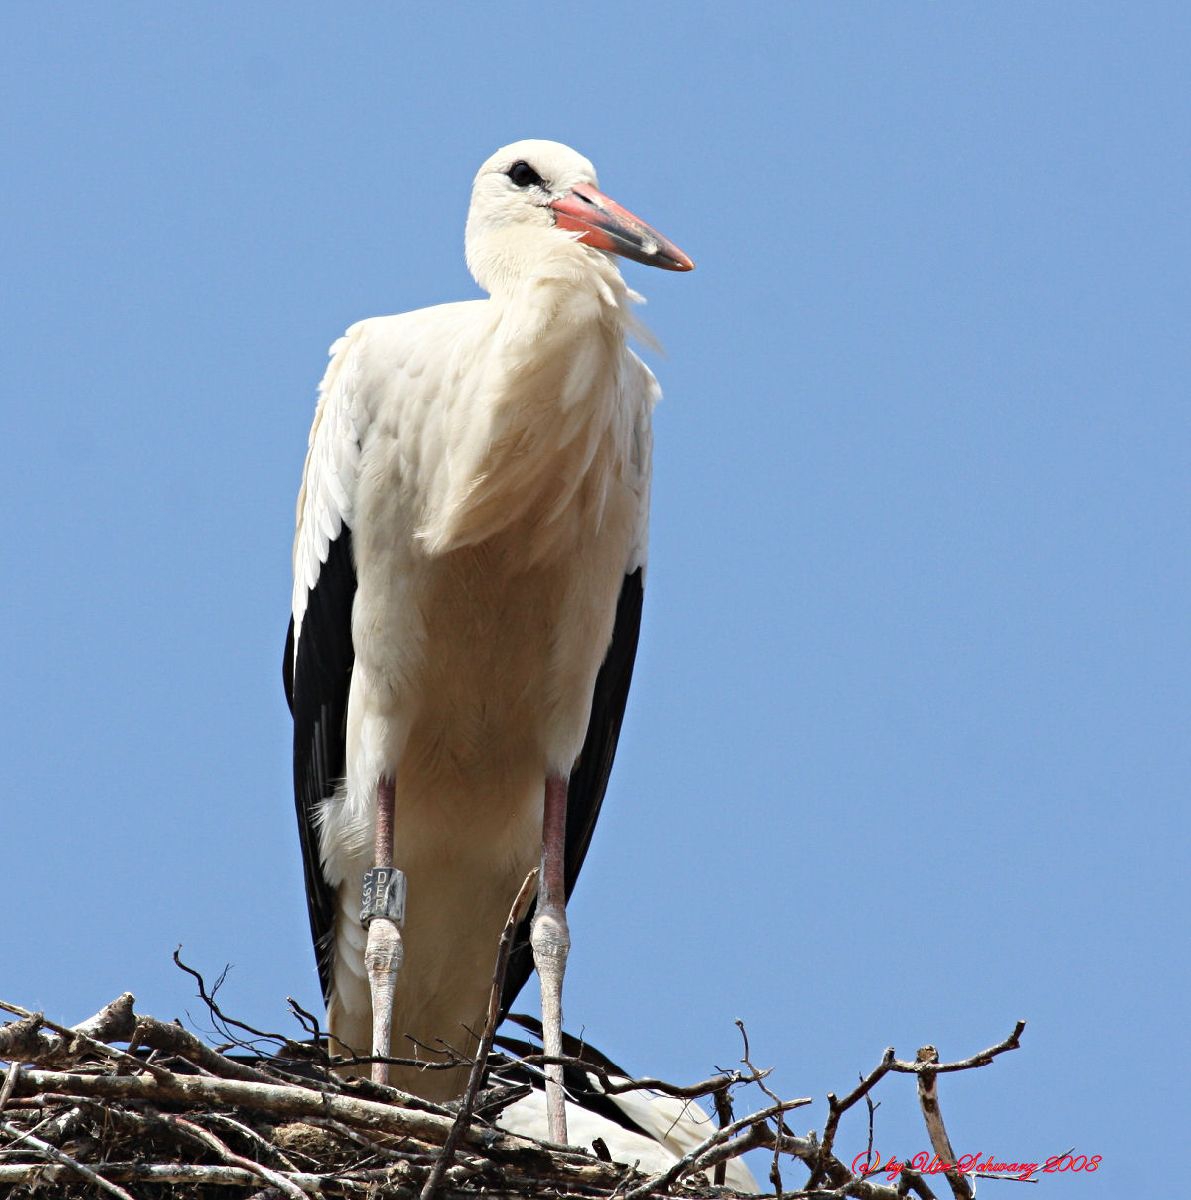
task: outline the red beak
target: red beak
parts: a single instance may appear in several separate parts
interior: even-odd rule
[[[568,193],[549,204],[555,213],[556,228],[581,232],[580,242],[648,265],[676,271],[688,271],[694,268],[694,262],[681,250],[655,230],[591,185],[579,183]]]

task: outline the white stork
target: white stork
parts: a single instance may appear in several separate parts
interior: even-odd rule
[[[599,191],[592,163],[562,144],[531,139],[498,150],[475,178],[466,230],[467,265],[489,298],[364,320],[334,344],[319,394],[297,506],[292,617],[283,673],[294,722],[294,780],[311,924],[331,1035],[344,1047],[388,1056],[443,1043],[469,1051],[483,1023],[499,932],[525,875],[540,862],[537,898],[509,966],[504,1012],[535,966],[541,979],[546,1054],[561,1052],[561,986],[569,940],[565,909],[602,802],[622,719],[638,635],[646,550],[654,376],[626,345],[635,295],[625,284],[611,255],[682,272],[694,265],[678,248]],[[467,1072],[395,1068],[394,1084],[432,1099],[459,1095]],[[560,1070],[550,1069],[547,1096],[555,1141],[566,1140]]]

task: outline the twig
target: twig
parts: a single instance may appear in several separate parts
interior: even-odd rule
[[[39,1012],[34,1013],[0,1002],[0,1007],[8,1011],[21,1014],[23,1018],[0,1027],[0,1057],[27,1062],[50,1057],[53,1047],[52,1039],[40,1032],[45,1016]]]
[[[918,1096],[928,1134],[935,1154],[941,1162],[950,1165],[943,1171],[956,1200],[974,1200],[972,1190],[968,1182],[955,1166],[956,1158],[942,1118],[938,1097],[936,1073],[925,1068],[938,1063],[938,1052],[934,1046],[928,1045],[918,1049],[915,1060],[924,1067],[917,1075]]]
[[[213,1113],[202,1114],[201,1120],[225,1126],[233,1130],[265,1155],[270,1155],[277,1159],[286,1170],[295,1171],[297,1167],[280,1148],[243,1123],[225,1114]]]
[[[421,1071],[453,1070],[461,1066],[471,1066],[473,1059],[460,1053],[448,1046],[444,1049],[438,1049],[420,1042],[407,1034],[406,1038],[418,1049],[439,1056],[440,1061],[432,1061],[419,1057],[402,1057],[357,1053],[333,1035],[328,1035],[328,1040],[333,1040],[351,1053],[330,1055],[330,1067],[339,1068],[377,1063],[416,1068]],[[389,1085],[375,1083],[370,1078],[360,1077],[356,1082],[382,1089]]]
[[[1018,1020],[1012,1033],[1001,1042],[965,1059],[947,1063],[935,1064],[894,1060],[888,1069],[901,1073],[920,1074],[925,1071],[936,1074],[967,1070],[988,1065],[998,1056],[1008,1051],[1020,1048],[1020,1038],[1027,1024],[1025,1020]]]
[[[826,1160],[826,1176],[834,1186],[828,1189],[818,1186],[813,1189],[808,1185],[794,1193],[784,1193],[783,1196],[800,1198],[812,1196],[819,1200],[824,1200],[828,1197],[854,1197],[858,1200],[898,1200],[912,1190],[925,1200],[935,1200],[932,1192],[915,1172],[904,1168],[896,1188],[877,1183],[865,1178],[856,1176],[833,1155]],[[781,1151],[799,1159],[810,1168],[819,1160],[819,1143],[813,1134],[805,1138],[787,1134],[776,1134],[768,1128],[759,1127],[754,1136],[757,1144],[771,1148],[776,1144]]]
[[[292,1012],[306,1031],[314,1038],[314,1047],[321,1049],[323,1035],[318,1018],[307,1010],[293,996],[287,996],[286,1000]]]
[[[469,1125],[490,1052],[499,1018],[501,996],[515,932],[534,892],[538,871],[534,869],[527,874],[513,903],[501,934],[492,979],[484,1031],[476,1053],[457,1117],[439,1157],[421,1191],[420,1200],[431,1200],[453,1160],[457,1147]]]
[[[394,1161],[431,1164],[433,1160],[433,1147],[408,1138],[402,1138],[404,1145],[399,1149],[367,1136],[345,1124],[329,1118],[320,1118],[310,1117],[305,1119],[308,1124],[328,1130],[362,1148],[372,1155]]]
[[[222,1027],[220,1031],[226,1035],[233,1044],[247,1048],[252,1048],[251,1043],[243,1042],[230,1033],[230,1029],[240,1029],[256,1038],[277,1043],[283,1047],[288,1047],[292,1041],[283,1034],[259,1030],[226,1014],[215,1000],[215,996],[225,979],[227,972],[226,967],[209,993],[203,975],[180,959],[181,944],[172,953],[172,958],[176,966],[196,981],[199,997],[207,1007],[211,1015]]]
[[[738,1157],[756,1148],[772,1148],[775,1138],[772,1130],[763,1122],[745,1131],[740,1137],[714,1148],[699,1158],[697,1169],[704,1171],[709,1167],[724,1168],[731,1159]]]
[[[761,1082],[772,1073],[772,1068],[754,1069],[747,1073],[738,1071],[723,1072],[692,1085],[678,1085],[652,1077],[637,1077],[626,1079],[582,1058],[565,1055],[554,1058],[541,1054],[526,1055],[520,1062],[537,1065],[555,1062],[579,1068],[599,1079],[603,1093],[610,1096],[639,1091],[651,1091],[679,1099],[697,1099],[714,1095],[721,1089]]]
[[[248,1083],[201,1076],[172,1076],[165,1081],[149,1077],[106,1076],[40,1071],[23,1071],[17,1083],[17,1094],[33,1094],[37,1100],[49,1100],[48,1093],[101,1100],[173,1101],[194,1104],[226,1104],[298,1118],[313,1116],[331,1117],[353,1126],[401,1136],[411,1136],[434,1145],[444,1144],[453,1122],[425,1112],[302,1088]],[[600,1186],[613,1174],[581,1152],[557,1150],[531,1139],[495,1131],[476,1133],[465,1130],[463,1138],[476,1144],[496,1164],[530,1163],[539,1168],[548,1161],[550,1170],[570,1180]]]
[[[834,1093],[827,1093],[828,1116],[820,1144],[818,1159],[814,1164],[806,1185],[808,1192],[818,1186],[827,1176],[826,1164],[831,1157],[835,1138],[842,1115],[862,1097],[866,1097],[875,1085],[890,1071],[895,1060],[895,1050],[890,1046],[885,1052],[880,1063],[866,1076],[862,1077],[857,1086],[840,1101]]]
[[[83,1122],[84,1118],[82,1104],[76,1103],[68,1097],[53,1098],[66,1106],[59,1113],[42,1121],[27,1131],[39,1134],[45,1141],[60,1147],[67,1138],[71,1137]]]
[[[4,1109],[11,1098],[17,1081],[17,1077],[22,1065],[19,1061],[13,1060],[9,1065],[5,1075],[3,1085],[0,1085],[0,1112]]]
[[[720,1128],[730,1124],[734,1118],[733,1108],[729,1085],[726,1083],[714,1092],[714,1100],[717,1119]],[[723,1186],[726,1178],[727,1159],[716,1165],[713,1177],[714,1186]]]
[[[219,1156],[227,1165],[240,1168],[256,1175],[267,1183],[279,1189],[293,1200],[305,1200],[305,1190],[282,1174],[236,1153],[213,1133],[175,1114],[162,1114],[160,1118],[165,1124],[200,1142]]]
[[[913,1191],[923,1200],[937,1200],[934,1192],[919,1172],[903,1166],[899,1183],[899,1191],[904,1182],[904,1193],[908,1194],[909,1191]]]
[[[624,1200],[640,1200],[654,1191],[664,1191],[681,1177],[702,1167],[704,1158],[743,1131],[762,1124],[774,1117],[780,1117],[784,1112],[812,1103],[811,1097],[781,1101],[750,1116],[734,1122],[718,1130],[675,1162],[672,1166],[624,1194]]]
[[[764,1094],[773,1102],[779,1102],[776,1094],[763,1083],[763,1075],[759,1075],[750,1058],[750,1048],[747,1030],[742,1020],[737,1019],[735,1023],[742,1037],[743,1047],[742,1062],[757,1078],[758,1085]],[[783,1184],[780,1169],[779,1151],[775,1148],[771,1163],[769,1177],[777,1196],[783,1192]],[[790,1133],[779,1115],[777,1122],[778,1133]]]

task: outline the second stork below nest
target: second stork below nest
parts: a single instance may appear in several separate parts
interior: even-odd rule
[[[704,1107],[694,1100],[633,1088],[608,1092],[607,1085],[623,1089],[632,1080],[627,1071],[587,1043],[563,1034],[563,1050],[571,1060],[564,1072],[570,1142],[586,1148],[601,1142],[612,1162],[635,1167],[646,1175],[661,1173],[711,1136],[716,1127]],[[503,1110],[496,1124],[510,1133],[550,1141],[546,1096],[539,1077],[516,1061],[540,1052],[535,1044],[506,1035],[497,1038],[499,1052],[491,1058],[490,1082],[509,1080],[530,1084],[530,1091]],[[747,1195],[760,1192],[755,1177],[741,1158],[732,1158],[724,1166],[724,1184],[736,1194]],[[530,1018],[514,1015],[511,1019],[540,1040],[541,1028]],[[512,1056],[511,1066],[499,1061],[500,1050]]]

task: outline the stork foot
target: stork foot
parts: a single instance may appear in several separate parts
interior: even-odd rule
[[[544,1054],[549,1058],[561,1057],[562,1052],[562,1013],[561,996],[566,960],[570,944],[569,933],[564,910],[553,912],[539,910],[533,921],[530,939],[541,989]],[[563,1066],[552,1062],[545,1066],[547,1113],[551,1140],[562,1145],[568,1143],[563,1084]]]
[[[541,989],[544,1054],[550,1059],[562,1056],[562,988],[570,942],[565,906],[565,831],[567,780],[557,775],[547,778],[544,807],[542,863],[536,912],[531,927],[530,941]],[[545,1067],[548,1126],[551,1140],[560,1144],[567,1144],[567,1127],[562,1064],[550,1064]]]
[[[370,923],[364,958],[370,988],[373,1018],[372,1053],[374,1058],[391,1056],[392,1013],[397,980],[404,953],[402,935],[396,923],[386,918],[376,918]],[[387,1085],[389,1078],[389,1064],[374,1061],[371,1068],[371,1081]]]

